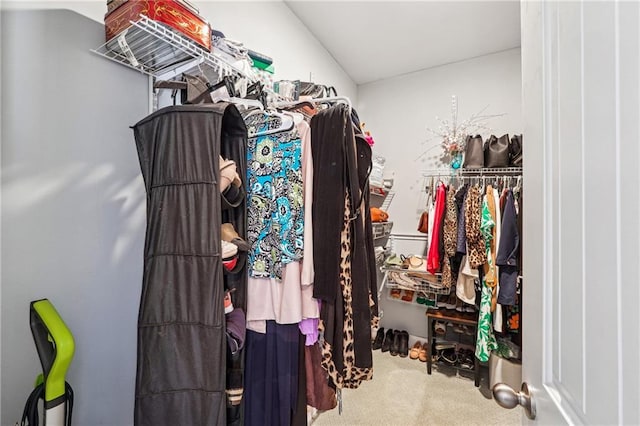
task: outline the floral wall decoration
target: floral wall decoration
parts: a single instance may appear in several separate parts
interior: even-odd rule
[[[432,136],[424,142],[425,144],[437,138],[440,143],[434,147],[429,148],[418,157],[418,159],[426,155],[428,151],[437,147],[442,149],[441,161],[449,166],[454,170],[462,167],[467,137],[478,133],[492,134],[492,129],[485,123],[489,120],[506,114],[496,114],[490,115],[484,114],[488,106],[464,120],[459,121],[458,116],[458,101],[456,95],[452,95],[451,100],[451,120],[442,119],[437,116],[435,118],[440,124],[437,130],[427,127],[427,131]]]

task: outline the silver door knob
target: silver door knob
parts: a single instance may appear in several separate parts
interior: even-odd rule
[[[520,392],[516,392],[513,388],[506,384],[502,383],[498,383],[492,387],[493,396],[498,404],[504,408],[511,409],[519,405],[523,407],[528,418],[533,420],[536,416],[535,404],[533,400],[526,382],[523,382]]]

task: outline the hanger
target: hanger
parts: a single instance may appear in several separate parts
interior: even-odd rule
[[[267,94],[263,89],[263,85],[259,81],[248,86],[246,94],[244,97],[246,99],[252,99],[257,100],[262,103],[263,109],[267,108]]]
[[[254,107],[261,111],[265,110],[263,104],[257,100],[252,99],[248,99],[236,97],[226,97],[217,97],[213,99],[214,104],[221,101],[228,102],[238,105],[244,106],[247,109]]]
[[[188,103],[195,104],[199,103],[206,98],[206,96],[215,91],[221,88],[226,87],[228,93],[230,97],[236,97],[235,89],[232,78],[228,76],[224,76],[219,82],[213,85],[207,82],[208,87],[205,91],[200,94],[190,102],[185,102],[186,105]]]
[[[271,119],[275,118],[279,118],[281,122],[279,126],[275,128],[269,126],[268,130],[262,132],[258,131],[255,133],[249,133],[248,137],[256,137],[269,135],[292,130],[294,128],[295,124],[293,117],[287,114],[280,113],[275,111],[267,111],[259,109],[250,112],[244,116],[244,121],[247,122],[247,119],[253,116],[258,114],[267,115],[267,122]]]
[[[305,101],[315,104],[341,102],[345,103],[349,109],[349,114],[351,114],[352,108],[351,100],[347,97],[339,96],[333,96],[335,97],[315,98],[305,99]],[[272,105],[276,108],[280,108],[289,107],[295,105],[299,103],[299,101],[295,101],[293,102],[276,102]]]

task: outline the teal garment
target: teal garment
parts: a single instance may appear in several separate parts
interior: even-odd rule
[[[475,352],[476,357],[482,362],[488,362],[491,352],[497,348],[497,343],[493,333],[491,308],[492,292],[492,288],[487,285],[484,276],[483,279],[482,288],[478,324],[478,328]],[[491,239],[493,238],[492,231],[495,224],[490,213],[487,201],[485,196],[482,203],[481,226],[481,232],[484,238],[487,255],[487,262],[491,265],[492,260],[490,250]]]
[[[247,240],[252,246],[248,253],[248,269],[250,277],[282,279],[282,271],[287,264],[302,259],[304,222],[303,189],[301,158],[301,140],[295,127],[275,133],[266,134],[269,130],[279,128],[282,123],[278,116],[261,113],[244,118],[250,135],[247,148]]]

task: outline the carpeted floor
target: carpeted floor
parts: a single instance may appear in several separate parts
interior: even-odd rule
[[[372,381],[363,383],[357,390],[343,390],[343,413],[339,416],[337,408],[331,411],[322,413],[313,421],[313,426],[352,425],[408,426],[419,425],[519,425],[521,413],[519,408],[509,410],[501,408],[491,397],[486,369],[484,369],[480,388],[475,388],[472,378],[455,376],[455,371],[442,367],[439,372],[435,366],[430,377],[426,372],[426,364],[409,358],[392,357],[389,353],[381,353],[378,349],[374,354],[374,377]]]

